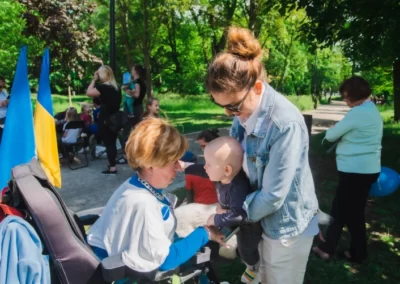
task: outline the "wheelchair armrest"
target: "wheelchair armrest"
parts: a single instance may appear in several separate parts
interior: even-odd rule
[[[170,278],[173,275],[178,273],[179,268],[175,269],[176,270],[164,271],[162,272],[157,270],[149,272],[138,272],[128,267],[123,263],[122,258],[122,254],[109,257],[102,260],[101,264],[102,270],[102,274],[105,281],[111,282],[127,278],[134,280],[146,279],[153,281],[159,281]]]
[[[98,208],[93,208],[81,211],[75,213],[78,217],[79,218],[82,225],[92,225],[100,216],[103,211],[104,207],[96,207]]]

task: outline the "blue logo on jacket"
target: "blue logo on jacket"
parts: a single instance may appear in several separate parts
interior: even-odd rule
[[[169,218],[170,214],[170,210],[168,206],[164,206],[163,208],[162,206],[161,212],[163,220],[165,221]]]

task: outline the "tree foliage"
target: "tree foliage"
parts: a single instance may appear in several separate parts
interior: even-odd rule
[[[59,69],[61,64],[64,68],[64,72],[71,72],[63,75],[64,79],[66,75],[72,75],[72,77],[82,78],[85,72],[85,64],[89,62],[101,62],[100,59],[92,55],[89,49],[93,46],[97,39],[96,29],[86,18],[93,13],[95,9],[95,3],[85,0],[48,1],[36,0],[19,0],[26,8],[24,15],[26,23],[24,34],[30,36],[34,36],[44,42],[51,49],[51,56],[57,59],[58,66],[53,64],[54,68]]]
[[[400,23],[399,19],[400,13],[400,8],[399,1],[385,0],[380,1],[370,0],[343,1],[339,0],[326,1],[324,0],[300,0],[299,5],[304,8],[311,20],[303,27],[303,31],[307,33],[309,42],[313,42],[314,45],[319,44],[331,45],[338,42],[342,44],[344,52],[353,61],[353,73],[359,72],[371,78],[371,82],[375,91],[388,88],[388,81],[376,80],[370,77],[372,71],[383,71],[393,67],[393,75],[398,74],[398,77],[393,76],[393,90],[395,101],[395,120],[400,119],[400,68]],[[387,78],[387,72],[377,73],[382,79]]]
[[[340,46],[333,45],[323,48],[318,48],[304,36],[304,28],[312,22],[304,9],[299,9],[297,1],[291,0],[142,0],[117,0],[116,5],[116,57],[117,67],[115,71],[117,80],[136,63],[145,65],[148,71],[148,83],[159,93],[171,91],[188,94],[199,94],[204,92],[204,76],[208,64],[216,54],[224,49],[226,42],[226,32],[229,26],[234,25],[250,28],[259,39],[265,52],[263,58],[271,84],[284,94],[308,95],[313,93],[316,103],[321,94],[327,90],[336,90],[340,82],[350,70],[348,62]],[[71,87],[78,93],[83,92],[90,81],[93,73],[100,63],[109,64],[109,0],[69,0],[65,1],[21,0],[17,1],[7,0],[8,5],[14,12],[7,15],[0,14],[2,19],[9,19],[14,23],[6,28],[18,34],[23,33],[20,38],[10,38],[11,44],[6,53],[0,55],[0,65],[4,57],[9,62],[14,62],[21,43],[32,41],[34,48],[31,72],[33,77],[38,76],[37,69],[42,50],[46,45],[50,47],[52,58],[52,86],[55,91],[64,93],[71,77]],[[4,33],[0,27],[0,36]]]
[[[26,10],[25,6],[15,1],[9,0],[0,0],[0,38],[1,36],[0,45],[0,65],[1,75],[7,78],[7,80],[11,80],[13,73],[14,73],[19,51],[22,45],[28,45],[30,58],[31,59],[38,55],[43,50],[44,44],[41,40],[31,35],[27,35],[23,34],[25,29],[25,20],[21,16]]]

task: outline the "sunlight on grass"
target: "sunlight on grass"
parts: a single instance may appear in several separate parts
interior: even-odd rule
[[[161,112],[164,118],[168,120],[183,133],[187,133],[199,131],[209,128],[216,128],[229,127],[232,122],[232,117],[227,117],[223,108],[211,103],[209,95],[184,95],[169,93],[157,96],[160,102]],[[288,96],[287,98],[291,101],[301,110],[307,110],[312,109],[312,101],[310,96]],[[60,95],[52,95],[54,114],[64,111],[69,107],[68,97]],[[78,109],[79,113],[83,103],[91,103],[93,100],[85,95],[77,95],[72,97],[72,106]],[[32,101],[34,108],[36,103],[36,94],[32,94]]]
[[[52,95],[53,106],[53,110],[54,114],[64,111],[69,107],[68,97],[67,96],[59,95]],[[80,113],[82,103],[92,103],[92,99],[87,96],[83,95],[77,95],[72,97],[71,102],[72,100],[72,106],[76,108]],[[31,98],[33,108],[35,108],[37,95],[32,93]]]
[[[358,270],[350,265],[351,264],[345,263],[344,262],[343,267],[347,269],[350,273],[355,274],[359,273],[359,270]]]
[[[297,108],[301,111],[312,110],[313,108],[313,104],[311,96],[286,96],[287,99],[297,106]]]

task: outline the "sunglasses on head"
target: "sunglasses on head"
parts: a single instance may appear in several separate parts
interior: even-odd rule
[[[250,92],[251,88],[250,88],[245,95],[239,102],[232,104],[222,105],[216,102],[212,95],[211,97],[210,95],[210,100],[215,104],[232,112],[236,112],[240,113],[241,112],[241,108],[248,95]]]

